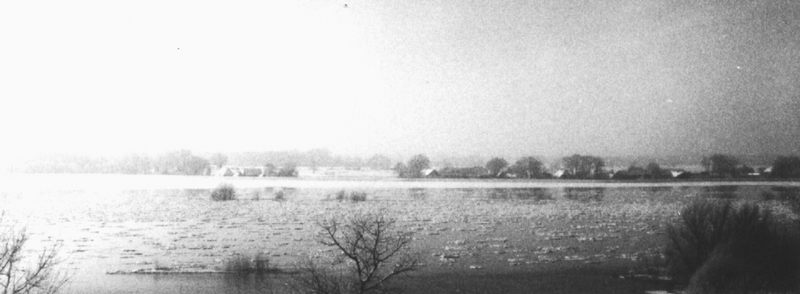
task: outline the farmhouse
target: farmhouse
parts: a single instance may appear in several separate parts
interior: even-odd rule
[[[688,177],[689,173],[683,170],[670,170],[670,174],[672,177],[673,178],[684,178]]]
[[[432,168],[427,168],[429,169],[424,169],[420,171],[421,175],[426,178],[439,177],[440,175],[438,171],[436,169]]]
[[[238,176],[240,172],[239,172],[238,168],[226,166],[219,169],[214,172],[213,173],[214,176],[224,176],[229,177],[234,176]]]
[[[225,166],[213,173],[215,176],[234,177],[263,177],[268,176],[268,174],[265,167],[243,167],[229,166]]]

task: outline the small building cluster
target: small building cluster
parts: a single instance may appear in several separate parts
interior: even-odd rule
[[[213,173],[214,176],[233,177],[264,177],[271,176],[272,171],[265,167],[247,167],[229,166],[225,166],[220,168]]]

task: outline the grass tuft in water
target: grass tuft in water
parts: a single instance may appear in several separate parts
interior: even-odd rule
[[[211,195],[211,199],[215,201],[227,201],[236,199],[236,194],[235,189],[232,185],[228,184],[221,184],[212,191]]]

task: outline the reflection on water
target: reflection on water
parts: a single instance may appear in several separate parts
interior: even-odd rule
[[[183,197],[189,198],[204,197],[210,197],[210,190],[206,189],[181,189],[179,193],[178,194]]]
[[[427,197],[426,189],[422,188],[412,188],[407,190],[410,198],[414,200],[425,200]]]
[[[278,284],[270,274],[224,274],[220,276],[225,292],[223,293],[277,293],[275,288]]]
[[[493,200],[513,200],[540,201],[553,200],[554,189],[548,188],[484,188],[482,189],[470,188],[446,189],[412,188],[403,190],[402,195],[407,199],[415,201],[438,200],[443,200],[448,201],[454,199]],[[397,199],[397,190],[383,190],[369,190],[365,191],[373,198],[388,199]]]
[[[600,187],[588,188],[575,188],[569,187],[564,189],[564,198],[570,200],[583,202],[600,201],[604,199],[605,193],[605,188]]]
[[[512,188],[510,189],[494,188],[492,189],[483,189],[486,193],[486,198],[493,200],[527,200],[536,201],[553,200],[553,193],[551,189],[537,188],[532,188],[528,189],[524,188]]]
[[[553,200],[553,194],[554,194],[552,189],[536,188],[531,189],[524,189],[523,193],[520,199],[529,200],[541,201],[548,200]]]
[[[703,187],[703,196],[708,197],[720,199],[737,199],[737,194],[738,186],[723,185],[721,186],[709,186]]]
[[[103,276],[104,284],[97,284],[71,283],[62,291],[69,294],[88,293],[151,293],[174,294],[214,294],[223,293],[246,294],[283,293],[292,293],[288,283],[290,276],[285,274],[250,274],[246,275],[226,274],[141,274],[137,275],[109,275]],[[109,289],[105,283],[112,285],[113,290]]]
[[[800,187],[785,187],[779,186],[777,187],[772,187],[770,192],[763,192],[761,196],[763,200],[774,200],[779,201],[787,205],[796,213],[800,213]]]
[[[773,192],[777,195],[776,200],[793,200],[799,198],[800,198],[800,187],[784,187],[778,186],[780,187],[772,187],[771,190]]]
[[[673,191],[678,187],[670,186],[652,186],[648,187],[644,187],[641,189],[651,193],[668,193]]]
[[[271,200],[277,191],[282,190],[286,195],[286,207],[278,207],[271,201],[246,201],[214,202],[209,199],[210,189],[144,189],[119,193],[73,190],[55,192],[45,191],[0,191],[0,198],[6,207],[15,208],[5,215],[11,219],[29,219],[34,222],[29,228],[39,236],[67,237],[65,242],[73,254],[76,268],[99,269],[82,271],[73,281],[70,293],[285,293],[287,277],[260,277],[253,275],[223,275],[219,274],[110,276],[102,274],[106,270],[139,268],[139,263],[155,258],[183,264],[211,264],[235,250],[224,247],[265,250],[278,254],[291,252],[291,246],[309,246],[312,242],[303,230],[308,227],[303,217],[341,208],[338,203],[324,202],[325,196],[341,190],[367,192],[367,203],[347,207],[372,207],[373,203],[383,201],[377,205],[407,205],[415,209],[430,207],[450,207],[448,202],[458,201],[478,208],[475,213],[491,213],[497,208],[520,206],[544,206],[563,207],[556,204],[569,202],[567,206],[590,206],[620,203],[645,203],[668,204],[674,201],[688,201],[696,197],[725,197],[741,199],[755,196],[759,199],[800,203],[800,186],[777,187],[768,185],[758,186],[713,185],[706,187],[691,185],[682,186],[590,187],[447,187],[320,187],[280,188],[288,186],[281,183],[270,187],[256,186],[236,186],[242,200],[248,200],[251,192],[260,194],[260,200]],[[138,255],[127,254],[124,249],[136,249]],[[428,211],[420,217],[429,217],[439,211]],[[291,261],[288,254],[277,257]],[[526,212],[524,207],[519,210],[522,216]],[[312,210],[317,207],[330,210]],[[276,290],[260,290],[266,287]]]

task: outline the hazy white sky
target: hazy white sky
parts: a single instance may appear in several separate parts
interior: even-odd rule
[[[800,6],[797,1],[696,1],[568,1],[102,1],[0,1],[0,118],[5,154],[61,151],[92,153],[150,152],[187,148],[202,152],[327,148],[334,152],[366,155],[374,153],[409,154],[560,155],[576,152],[604,155],[730,152],[735,153],[799,153],[800,143]]]

